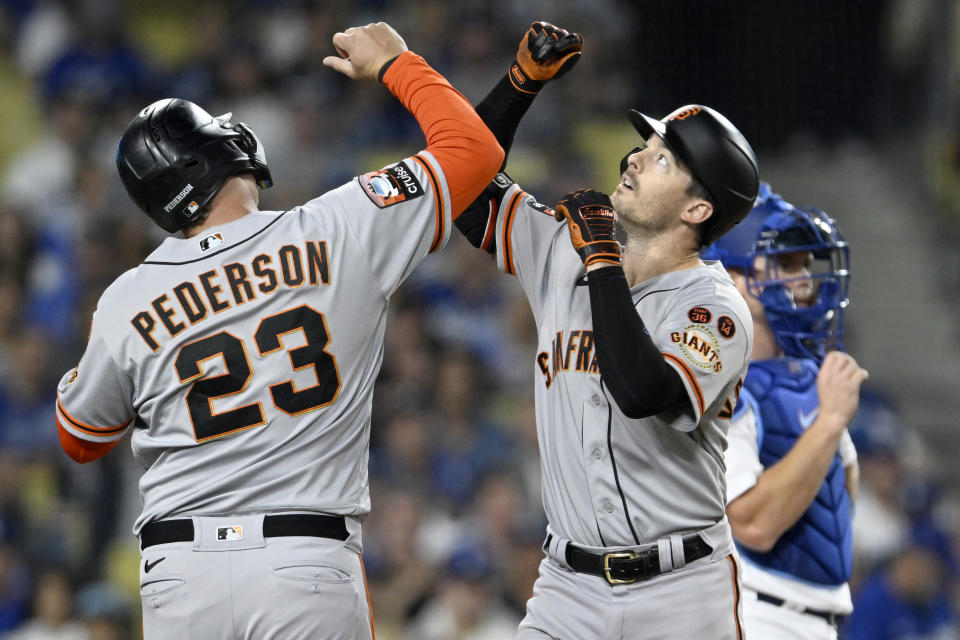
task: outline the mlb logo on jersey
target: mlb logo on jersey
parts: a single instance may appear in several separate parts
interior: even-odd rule
[[[384,208],[419,197],[424,196],[424,190],[410,169],[403,161],[389,168],[359,176],[358,180],[366,195],[380,208]]]
[[[216,233],[211,235],[207,236],[200,240],[200,249],[204,252],[212,248],[222,245],[224,241],[221,233]]]
[[[243,529],[241,525],[234,525],[230,526],[217,527],[217,541],[235,541],[243,539]]]

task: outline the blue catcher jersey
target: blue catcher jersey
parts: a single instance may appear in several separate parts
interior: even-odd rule
[[[837,453],[813,502],[800,519],[780,537],[770,552],[759,553],[738,545],[741,555],[760,566],[815,584],[835,586],[847,582],[852,572],[852,524],[850,499],[845,486],[845,473],[840,454]],[[786,455],[819,414],[819,402],[816,385],[818,366],[813,359],[780,358],[751,362],[739,404],[752,403],[756,415],[759,456],[764,467],[769,468]]]

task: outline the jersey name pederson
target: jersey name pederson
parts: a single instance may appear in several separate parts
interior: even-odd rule
[[[282,246],[274,257],[263,252],[248,263],[233,262],[199,273],[194,281],[189,280],[181,283],[152,300],[150,309],[140,311],[131,320],[131,324],[150,349],[155,352],[162,347],[154,335],[160,324],[172,338],[185,329],[187,320],[191,326],[203,321],[210,315],[255,299],[259,293],[266,295],[273,293],[281,284],[292,289],[308,284],[314,286],[329,284],[329,267],[326,241],[308,242],[301,248],[291,244]]]

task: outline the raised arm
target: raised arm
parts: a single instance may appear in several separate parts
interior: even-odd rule
[[[520,122],[535,98],[546,83],[564,75],[578,63],[582,50],[582,36],[539,20],[532,24],[519,43],[517,55],[507,72],[484,99],[476,106],[476,110],[505,152],[501,167],[506,167],[506,160]],[[494,254],[495,248],[491,232],[496,223],[495,217],[510,177],[504,175],[499,184],[492,182],[456,221],[456,226],[474,246]]]
[[[466,99],[420,57],[407,49],[403,40],[388,24],[380,22],[335,34],[333,42],[341,57],[331,56],[324,59],[323,63],[352,78],[379,78],[417,120],[427,140],[427,149],[441,165],[449,188],[454,216],[458,215],[490,182],[501,165],[504,155],[495,138]]]
[[[477,106],[476,111],[494,134],[507,155],[509,152],[519,123],[544,85],[551,80],[561,77],[576,65],[582,54],[582,37],[544,21],[533,22],[520,41],[516,58],[507,73]]]

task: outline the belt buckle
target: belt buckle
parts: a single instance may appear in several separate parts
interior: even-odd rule
[[[637,577],[623,579],[611,577],[610,559],[623,559],[630,560],[639,557],[638,553],[626,551],[622,552],[612,552],[602,555],[603,576],[608,583],[612,585],[621,584],[631,584],[637,581]]]

